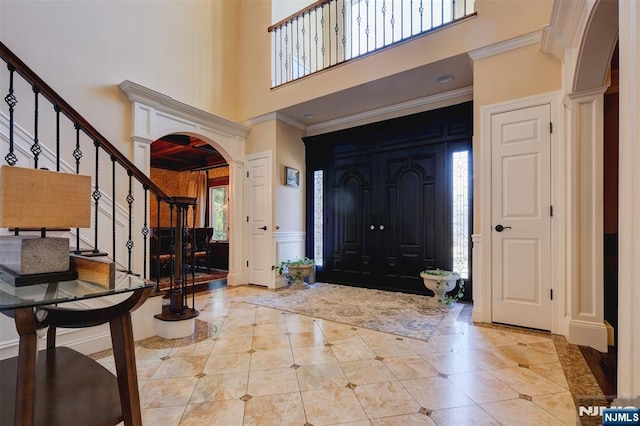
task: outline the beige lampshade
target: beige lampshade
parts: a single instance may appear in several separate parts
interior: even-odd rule
[[[0,227],[15,228],[87,228],[91,226],[91,177],[80,175],[45,170],[29,169],[5,165],[0,168]]]

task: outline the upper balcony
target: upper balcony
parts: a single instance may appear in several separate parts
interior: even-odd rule
[[[267,28],[272,37],[272,87],[276,87],[331,67],[444,27],[475,14],[474,7],[474,0],[320,0]]]

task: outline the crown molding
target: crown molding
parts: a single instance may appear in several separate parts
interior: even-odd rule
[[[246,138],[251,129],[243,124],[237,123],[186,104],[176,100],[168,96],[128,80],[124,80],[119,86],[120,90],[125,94],[132,103],[137,102],[152,107],[157,110],[162,112],[171,114],[178,117],[193,121],[226,134],[239,137]]]
[[[551,15],[550,23],[542,28],[541,51],[552,55],[559,60],[563,59],[565,49],[571,47],[577,46],[579,42],[579,29],[584,27],[588,14],[587,0],[563,1],[565,0],[554,0]]]
[[[465,100],[472,100],[473,90],[473,86],[462,88],[443,93],[413,100],[360,113],[344,117],[337,119],[311,125],[306,127],[308,133],[318,134],[327,129],[333,129],[337,127],[345,127],[351,124],[360,122],[364,120],[370,120],[396,113],[419,108],[427,111],[431,105],[438,104],[450,100],[462,98],[469,98]]]
[[[470,51],[468,54],[471,58],[474,61],[496,55],[523,47],[538,43],[541,41],[541,31],[536,31],[534,32],[488,46]]]
[[[306,130],[306,126],[303,124],[281,113],[277,112],[273,112],[255,117],[247,120],[242,123],[248,126],[251,126],[270,121],[275,120],[281,121],[294,127],[304,131]]]

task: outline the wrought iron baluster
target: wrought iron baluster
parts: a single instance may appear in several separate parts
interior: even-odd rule
[[[173,291],[174,278],[175,268],[175,254],[176,250],[175,243],[175,230],[173,222],[173,215],[174,205],[173,201],[169,204],[170,212],[170,246],[169,250],[170,254],[170,260],[169,264],[170,274],[170,295]]]
[[[193,205],[192,222],[192,240],[191,244],[192,264],[192,311],[195,311],[195,252],[197,248],[196,245],[195,235],[196,221],[196,216],[197,202]],[[206,259],[207,264],[209,263],[208,255]]]
[[[327,2],[328,12],[327,14],[328,18],[328,26],[327,26],[329,33],[328,33],[326,38],[328,39],[328,65],[331,66],[332,64],[332,41],[331,43],[332,38],[330,34],[331,28],[332,30],[331,19],[331,2]]]
[[[99,253],[98,244],[98,235],[99,213],[99,200],[101,197],[101,193],[99,189],[99,161],[100,143],[96,140],[94,140],[95,152],[95,187],[92,196],[94,203],[95,208],[94,211],[94,246],[93,253]],[[113,220],[115,221],[115,217]]]
[[[424,21],[424,9],[423,0],[420,0],[419,15],[420,13],[420,30],[421,32],[424,31],[423,23]]]
[[[322,57],[322,69],[326,68],[325,67],[325,39],[324,35],[325,33],[324,24],[325,20],[324,19],[324,5],[325,7],[324,3],[322,6],[321,13],[321,35],[322,43],[321,47]]]
[[[386,1],[382,0],[382,6],[381,10],[382,14],[382,46],[386,46],[386,12],[387,10],[386,5]],[[378,48],[377,43],[377,38],[378,33],[377,26],[377,22],[378,20],[376,15],[374,18],[375,19],[374,24],[375,32],[374,30],[375,36],[374,49]],[[377,5],[375,5],[374,10],[377,10]]]
[[[287,28],[289,27],[289,23],[286,23],[284,29],[285,27],[285,34],[284,38],[285,44],[285,57],[284,68],[286,81],[290,81],[292,79],[291,78],[288,67],[289,56],[288,49],[288,40],[289,36],[288,35]]]
[[[112,251],[112,256],[114,263],[117,257],[116,254],[116,158],[111,155],[112,169]]]
[[[336,1],[335,10],[335,21],[334,30],[336,39],[335,40],[335,45],[336,51],[335,56],[336,60],[336,64],[340,62],[339,57],[339,19],[338,8],[338,4]]]
[[[342,35],[341,39],[343,51],[343,56],[342,60],[344,61],[348,59],[347,56],[347,48],[346,44],[347,40],[346,37],[346,19],[345,0],[342,0],[342,6],[341,10],[342,16]]]
[[[75,148],[73,152],[73,156],[76,161],[76,174],[80,174],[80,160],[82,157],[82,152],[80,149],[80,131],[81,127],[78,122],[74,122],[74,127],[76,131],[76,143]],[[79,254],[81,253],[80,246],[80,229],[76,227],[76,253]]]
[[[369,0],[365,0],[366,12],[366,17],[365,36],[366,44],[365,53],[369,52],[369,35],[370,31],[369,18]]]
[[[9,89],[7,94],[4,99],[9,107],[9,151],[4,160],[11,166],[14,166],[18,160],[14,152],[14,109],[18,101],[14,93],[14,79],[15,67],[8,63],[9,77]]]
[[[35,86],[31,86],[34,93],[34,133],[33,144],[30,149],[33,155],[34,161],[34,168],[37,169],[38,167],[38,158],[42,151],[42,148],[39,143],[38,133],[39,125],[38,117],[39,115],[39,107],[38,103],[40,91],[40,89]]]
[[[159,235],[155,235],[157,231],[153,233],[156,240],[156,265],[155,263],[156,269],[156,292],[160,292],[160,283],[159,285],[160,277],[160,252],[161,248]],[[159,196],[156,196],[157,210],[156,214],[157,218],[156,219],[156,230],[160,229],[160,221],[161,199]],[[169,263],[171,265],[171,257]]]
[[[56,104],[55,103],[54,108],[56,119],[56,171],[60,172],[60,116],[61,108]]]
[[[302,39],[302,55],[303,75],[307,75],[306,68],[306,58],[305,39],[306,29],[304,20],[305,14],[303,14],[302,19],[302,27],[301,31]]]
[[[147,241],[149,230],[147,221],[148,205],[148,187],[144,185],[144,221],[142,230],[143,240],[143,277],[146,281],[147,275]]]
[[[128,273],[132,273],[132,250],[134,246],[134,243],[132,239],[132,206],[134,199],[132,192],[132,173],[128,170],[129,183],[129,187],[128,194],[126,199],[128,204],[129,211],[128,216],[128,239],[126,243],[126,246],[128,250],[128,265],[127,269]]]

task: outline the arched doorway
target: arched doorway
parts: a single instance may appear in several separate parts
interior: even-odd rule
[[[124,81],[119,87],[128,97],[133,105],[132,138],[134,145],[132,151],[134,164],[148,175],[150,171],[151,143],[167,135],[176,134],[194,136],[212,146],[228,164],[229,170],[228,196],[230,201],[228,205],[228,227],[234,231],[229,233],[229,272],[227,278],[228,285],[237,285],[246,283],[245,271],[242,266],[246,231],[243,225],[244,205],[244,187],[243,183],[245,148],[246,137],[251,129],[245,126],[181,103],[159,93],[129,81]],[[140,227],[143,226],[144,218],[139,216]]]

